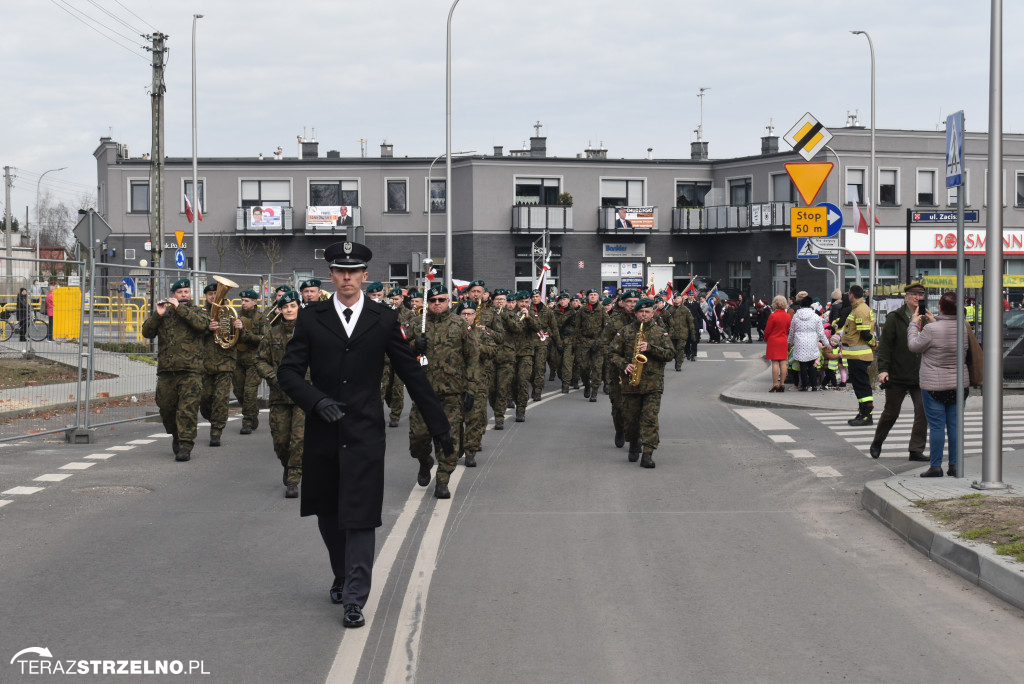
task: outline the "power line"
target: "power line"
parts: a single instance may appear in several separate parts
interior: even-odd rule
[[[115,2],[131,14],[155,31],[159,30],[158,29],[144,20],[144,19],[135,13],[130,9],[118,0],[115,0]]]
[[[134,55],[145,61],[149,61],[145,56],[128,47],[86,22],[82,19],[74,14],[66,7],[58,4],[57,0],[50,0],[54,5],[74,18],[82,23],[89,28],[110,41],[128,51]]]
[[[69,4],[68,0],[60,0],[63,4],[89,20],[116,35],[130,41],[135,40],[135,37],[126,35],[94,18],[81,10]]]
[[[126,22],[116,15],[100,5],[94,0],[86,0],[92,5],[112,18],[136,34],[141,36],[143,32],[137,29]]]

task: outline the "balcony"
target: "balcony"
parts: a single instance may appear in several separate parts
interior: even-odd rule
[[[598,212],[598,233],[604,233],[626,235],[646,234],[658,231],[659,227],[659,212],[658,207],[627,207],[627,221],[629,225],[625,226],[618,222],[618,207],[599,207]]]
[[[547,232],[559,232],[564,233],[573,231],[572,206],[558,205],[517,205],[512,207],[511,232],[515,233],[538,234]]]
[[[253,225],[253,213],[251,207],[237,207],[236,212],[236,235],[257,237],[266,236],[292,235],[295,233],[293,221],[293,207],[273,207],[273,209],[280,212],[279,216],[268,216],[264,213],[263,225]]]
[[[772,231],[788,231],[790,222],[790,209],[798,205],[793,202],[767,202],[738,206],[722,206],[673,208],[671,234],[682,235],[694,235]]]

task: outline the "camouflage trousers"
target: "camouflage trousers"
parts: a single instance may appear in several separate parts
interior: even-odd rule
[[[418,408],[414,402],[409,417],[410,430],[409,435],[410,453],[413,458],[421,462],[430,457],[433,448],[432,439],[425,422]],[[439,397],[446,416],[453,429],[462,423],[463,415],[463,403],[460,395],[446,395]],[[437,475],[437,481],[447,484],[449,480],[450,474],[454,471],[458,458],[459,446],[457,443],[455,451],[451,456],[445,456],[440,450],[435,454],[438,462]]]
[[[563,383],[578,383],[580,379],[580,370],[577,362],[575,344],[566,342],[561,353],[561,363],[559,376]]]
[[[193,448],[197,433],[197,417],[202,391],[203,378],[199,372],[178,371],[180,372],[161,372],[157,374],[157,383],[155,393],[155,402],[159,408],[160,416],[166,432],[177,436],[182,450],[189,451]]]
[[[301,480],[305,414],[301,408],[294,404],[274,404],[270,406],[269,421],[274,451],[282,465],[284,469],[284,484],[299,484]]]
[[[532,383],[534,374],[533,371],[534,357],[532,354],[524,356],[517,356],[515,360],[513,386],[514,398],[517,409],[525,409],[530,397]]]
[[[397,420],[401,417],[404,407],[405,388],[404,383],[395,371],[387,359],[382,377],[381,392],[382,401],[390,408],[390,418]]]
[[[685,358],[688,340],[685,337],[672,341],[675,351],[674,361],[676,366],[681,366]]]
[[[243,425],[253,426],[257,421],[259,410],[258,398],[259,388],[262,381],[258,374],[255,364],[244,366],[240,363],[236,366],[232,379],[234,395],[242,409]]]
[[[604,356],[599,344],[597,351],[593,351],[593,345],[598,341],[595,339],[583,339],[576,344],[576,355],[579,361],[579,374],[585,385],[589,385],[596,390],[601,386],[603,379]]]
[[[489,379],[489,402],[495,416],[495,421],[503,421],[507,408],[507,403],[512,394],[512,383],[514,371],[514,363],[511,359],[506,361],[495,361],[493,371]]]
[[[218,435],[222,433],[227,421],[232,379],[231,370],[213,373],[203,373],[202,390],[200,405],[200,411],[203,417],[210,422],[211,426],[210,430],[211,436]]]
[[[650,392],[641,394],[622,394],[622,414],[625,428],[624,433],[627,442],[642,442],[644,451],[651,451],[659,447],[659,415],[662,392]]]
[[[493,371],[488,369],[484,373],[485,383],[480,387],[473,388],[474,403],[472,409],[463,411],[461,448],[468,454],[475,454],[480,450],[483,436],[486,430],[487,422],[487,411],[488,389]]]
[[[622,377],[618,371],[609,364],[607,380],[614,428],[616,433],[625,433],[625,426],[622,409]]]
[[[545,375],[546,371],[546,365],[549,352],[547,343],[534,348],[533,353],[533,367],[532,382],[533,390],[538,393],[542,393],[545,385],[546,379]]]

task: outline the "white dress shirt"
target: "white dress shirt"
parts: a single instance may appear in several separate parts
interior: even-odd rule
[[[347,306],[341,302],[335,294],[333,299],[336,311],[339,317],[341,323],[347,335],[351,337],[363,307],[365,299],[365,295],[361,292],[357,302],[351,306]],[[344,311],[347,308],[351,309],[352,312],[348,321],[345,320]]]

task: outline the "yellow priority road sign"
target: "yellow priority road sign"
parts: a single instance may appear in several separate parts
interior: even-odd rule
[[[828,232],[827,207],[793,207],[791,211],[791,237],[826,237]]]
[[[785,141],[791,145],[795,151],[809,161],[833,138],[832,134],[809,112],[804,115],[784,137]]]

